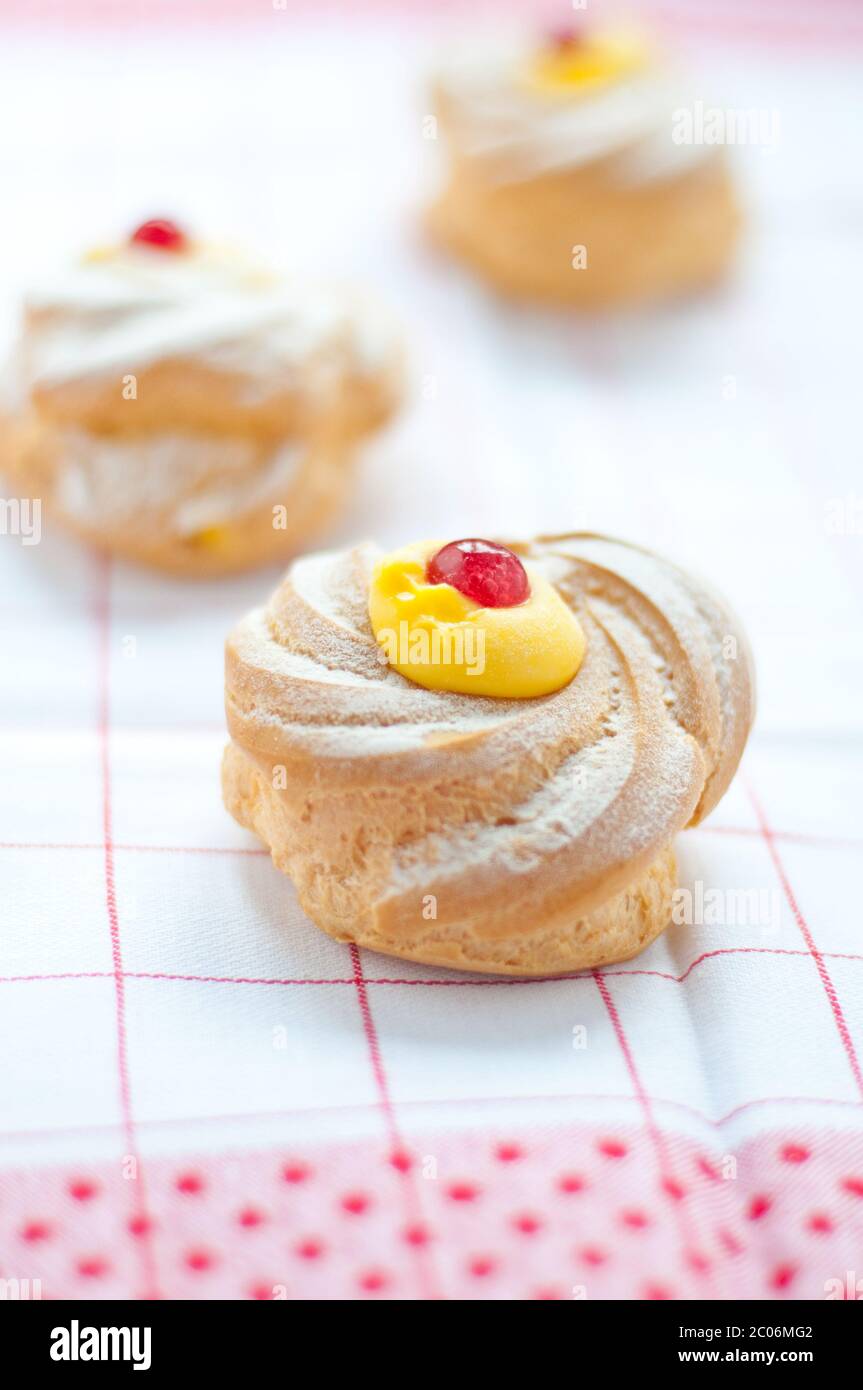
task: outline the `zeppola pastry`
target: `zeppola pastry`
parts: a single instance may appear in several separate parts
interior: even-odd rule
[[[226,704],[230,738],[223,765],[223,794],[230,813],[266,843],[277,866],[291,877],[307,915],[333,937],[401,957],[454,968],[523,975],[560,973],[628,958],[670,925],[676,874],[672,843],[677,832],[705,817],[723,795],[738,765],[753,717],[753,674],[746,638],[723,602],[685,572],[643,549],[600,536],[573,533],[509,546],[477,539],[413,544],[384,557],[372,545],[296,560],[267,605],[243,619],[227,643]]]
[[[90,253],[58,280],[29,295],[15,361],[14,401],[0,428],[0,465],[28,495],[41,496],[50,512],[87,540],[121,555],[181,574],[210,576],[290,557],[339,506],[349,487],[352,460],[359,440],[386,420],[399,396],[400,354],[392,329],[377,309],[350,293],[276,276],[235,253],[190,241],[173,222],[153,221],[141,226],[126,243]]]
[[[427,217],[432,237],[506,295],[557,304],[599,308],[674,295],[716,280],[726,267],[738,233],[738,211],[723,153],[716,145],[697,143],[679,115],[692,105],[687,90],[641,37],[619,32],[567,30],[536,45],[508,42],[460,51],[442,71],[435,84],[435,111],[449,160],[448,182]]]

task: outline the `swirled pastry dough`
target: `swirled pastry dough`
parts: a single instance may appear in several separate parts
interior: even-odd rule
[[[612,539],[580,533],[508,544],[551,581],[577,615],[586,637],[586,655],[573,681],[553,694],[527,700],[505,700],[423,689],[382,663],[367,617],[368,585],[378,552],[371,546],[297,560],[267,606],[246,616],[227,645],[226,706],[231,741],[224,759],[224,797],[231,813],[266,842],[277,866],[292,877],[307,915],[331,935],[395,955],[465,969],[524,974],[559,973],[632,956],[668,925],[675,877],[672,841],[681,829],[702,819],[723,795],[737,767],[753,717],[753,672],[746,639],[726,605],[697,581],[656,555]]]

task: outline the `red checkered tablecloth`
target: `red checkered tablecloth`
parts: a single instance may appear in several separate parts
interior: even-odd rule
[[[277,582],[273,573],[208,585],[178,585],[90,555],[46,526],[39,546],[0,535],[0,873],[0,1278],[54,1297],[526,1299],[852,1296],[863,1275],[863,944],[860,931],[861,565],[857,387],[860,189],[847,154],[861,132],[859,45],[831,41],[855,22],[852,9],[831,5],[826,42],[794,40],[803,6],[761,7],[762,24],[790,41],[766,44],[722,6],[722,44],[703,43],[703,21],[684,31],[706,84],[734,104],[778,109],[783,133],[775,147],[734,150],[750,223],[737,278],[710,298],[648,315],[590,324],[503,308],[422,247],[412,228],[436,155],[421,138],[428,26],[365,14],[334,25],[277,11],[247,27],[194,30],[10,29],[0,53],[0,125],[19,132],[6,175],[17,206],[0,282],[7,325],[22,282],[54,258],[161,210],[375,284],[404,317],[414,382],[403,419],[366,453],[357,496],[330,542],[596,527],[651,544],[706,574],[736,602],[752,635],[761,685],[760,719],[741,774],[713,818],[679,840],[680,871],[698,920],[674,927],[637,960],[567,979],[523,982],[425,969],[334,944],[303,917],[289,883],[220,807],[222,639],[234,620]]]

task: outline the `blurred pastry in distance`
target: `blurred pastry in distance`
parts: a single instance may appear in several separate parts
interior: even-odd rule
[[[395,956],[451,968],[517,975],[547,975],[600,966],[635,955],[671,924],[677,880],[673,843],[679,830],[699,823],[723,796],[736,770],[753,720],[754,675],[745,636],[724,602],[665,558],[608,537],[575,533],[510,544],[476,538],[413,543],[385,556],[371,545],[297,559],[268,603],[247,615],[228,639],[225,706],[231,738],[223,763],[223,800],[236,820],[262,838],[278,868],[291,877],[308,917],[331,936]]]
[[[689,89],[647,41],[635,32],[587,28],[554,33],[534,44],[507,42],[460,50],[439,74],[434,88],[435,110],[449,162],[447,184],[427,215],[432,238],[506,296],[593,309],[659,299],[708,285],[725,272],[739,232],[738,206],[722,148],[688,140],[674,114],[692,104]]]
[[[125,243],[90,252],[60,277],[28,295],[15,360],[14,407],[0,427],[2,468],[22,490],[42,497],[49,513],[96,546],[166,571],[195,577],[227,573],[285,559],[306,545],[348,496],[357,444],[389,419],[401,390],[401,352],[394,329],[379,309],[354,292],[273,273],[232,250],[193,241],[174,222],[158,219],[142,224]]]

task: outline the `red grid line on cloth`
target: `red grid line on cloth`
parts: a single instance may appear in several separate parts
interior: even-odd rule
[[[380,1099],[375,1101],[255,1112],[240,1112],[140,1120],[136,1121],[136,1130],[165,1130],[183,1125],[202,1126],[210,1124],[245,1123],[335,1115],[366,1114],[380,1109]],[[719,1117],[711,1116],[691,1104],[667,1097],[653,1096],[650,1103],[654,1107],[661,1106],[688,1116],[718,1133],[740,1115],[751,1110],[773,1105],[827,1107],[863,1112],[863,1101],[798,1095],[761,1097],[739,1103]],[[477,1108],[483,1106],[593,1102],[620,1104],[635,1099],[629,1095],[620,1093],[581,1092],[459,1097],[399,1101],[401,1110]],[[110,1122],[69,1125],[50,1128],[8,1130],[1,1137],[11,1139],[46,1139],[115,1133],[119,1126]]]
[[[356,977],[269,977],[200,975],[177,972],[123,970],[125,979],[158,980],[195,983],[234,984],[255,986],[356,985]],[[570,982],[592,979],[591,971],[542,977],[493,977],[485,979],[432,979],[364,976],[365,984],[380,986],[397,986],[443,988],[497,988]],[[706,961],[726,955],[757,954],[810,958],[810,950],[775,947],[724,947],[704,952],[693,960],[680,975],[648,968],[610,968],[603,971],[604,976],[639,976],[654,977],[678,984],[684,983],[695,968]],[[96,970],[53,972],[0,976],[0,984],[8,984],[69,979],[112,978],[113,972]],[[837,952],[820,952],[823,959],[863,962],[863,954]]]
[[[832,1012],[858,1091],[863,1099],[863,1072],[834,983],[825,963],[824,954],[820,952],[796,899],[775,842],[774,837],[761,802],[748,780],[744,777],[743,782],[760,825],[763,837],[787,901],[796,922],[815,964]]]
[[[697,1277],[711,1287],[713,1282],[709,1267],[699,1258],[698,1243],[694,1238],[693,1222],[684,1202],[686,1190],[676,1175],[664,1134],[656,1122],[651,1098],[642,1080],[617,1007],[601,970],[593,970],[591,974],[606,1010],[632,1084],[634,1096],[644,1116],[645,1127],[656,1157],[661,1187],[667,1199],[673,1202],[678,1231],[682,1239],[684,1256],[689,1253],[691,1266]]]
[[[135,1171],[131,1184],[133,1216],[139,1235],[137,1242],[145,1281],[145,1297],[158,1297],[158,1286],[144,1171],[137,1147],[128,1063],[125,988],[116,891],[112,829],[111,763],[110,754],[111,576],[111,560],[103,556],[98,565],[98,591],[95,605],[99,640],[99,708],[98,721],[102,786],[106,905],[110,932],[115,998],[116,1040],[119,1088],[123,1131],[128,1152],[134,1163]]]
[[[372,1016],[359,948],[353,941],[349,947],[353,970],[352,982],[356,989],[361,1016],[369,1054],[370,1063],[394,1152],[401,1149],[401,1144],[385,1072],[378,1036]]]
[[[406,1211],[411,1227],[418,1232],[422,1229],[422,1204],[415,1182],[413,1161],[402,1139],[397,1123],[394,1105],[390,1093],[379,1040],[370,1005],[359,946],[352,942],[350,948],[353,976],[371,1067],[379,1097],[379,1107],[383,1112],[392,1148],[390,1159],[399,1175]],[[437,1300],[442,1297],[431,1264],[431,1256],[424,1240],[409,1242],[413,1250],[420,1284],[427,1300]]]

